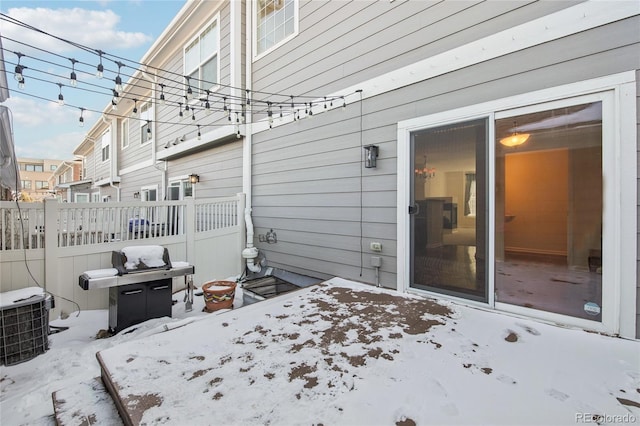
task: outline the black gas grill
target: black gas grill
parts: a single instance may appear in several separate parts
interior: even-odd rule
[[[185,276],[185,285],[195,269],[191,264],[173,267],[169,258],[168,250],[164,248],[161,260],[157,258],[150,267],[141,261],[132,266],[132,261],[128,260],[125,254],[126,249],[112,252],[112,265],[118,275],[94,277],[85,271],[79,278],[79,286],[85,290],[100,288],[109,288],[109,328],[111,332],[116,333],[126,328],[150,319],[166,316],[171,317],[172,313],[172,278],[181,276]]]

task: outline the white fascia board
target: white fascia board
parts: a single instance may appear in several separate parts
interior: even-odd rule
[[[110,185],[108,184],[112,183],[120,183],[121,180],[119,176],[115,176],[117,177],[103,179],[95,182],[94,187]]]
[[[237,129],[235,125],[226,125],[201,134],[200,140],[196,137],[191,138],[157,152],[157,160],[168,160],[174,158],[181,157],[210,147],[228,140],[232,137],[237,137]],[[245,133],[245,125],[241,125],[239,128],[241,138]]]
[[[328,95],[327,99],[344,97],[349,104],[360,100],[360,96],[355,97],[357,90],[362,90],[362,99],[366,99],[432,78],[509,54],[634,16],[640,15],[640,1],[622,1],[613,3],[604,1],[590,0],[502,31],[387,73]],[[334,102],[333,106],[324,107],[324,98],[319,98],[311,102],[316,105],[313,109],[314,115],[343,106],[341,102]],[[253,134],[270,129],[265,119],[253,125]],[[291,122],[292,118],[279,121],[274,119],[273,127]]]

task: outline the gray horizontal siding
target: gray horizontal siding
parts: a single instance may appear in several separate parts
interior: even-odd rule
[[[388,2],[357,1],[353,2],[301,2],[300,13],[300,34],[289,42],[257,61],[254,67],[254,90],[268,87],[273,91],[291,93],[314,93],[317,88],[326,93],[335,89],[347,86],[472,41],[485,36],[569,6],[571,2],[538,2],[528,5],[522,2]]]
[[[365,100],[362,105],[352,101],[344,112],[336,110],[254,135],[252,204],[256,235],[273,229],[279,237],[276,244],[255,243],[265,252],[270,265],[320,277],[339,276],[372,283],[375,278],[370,256],[382,256],[382,285],[396,286],[396,162],[397,122],[425,115],[545,88],[638,68],[638,18],[631,18],[491,60]],[[471,41],[477,38],[569,6],[560,2],[457,4],[446,2],[437,6],[460,12],[438,21],[438,28],[449,28],[450,33],[438,33],[436,39],[411,33],[420,22],[406,15],[413,23],[389,39],[390,50],[383,46],[374,50],[376,58],[353,55],[354,60],[345,62],[342,52],[350,47],[343,42],[340,49],[311,43],[311,39],[351,37],[353,45],[381,30],[383,22],[391,29],[401,6],[419,2],[393,2],[386,20],[373,19],[376,23],[351,22],[351,17],[361,13],[370,18],[373,5],[368,2],[314,2],[301,7],[302,19],[318,19],[317,23],[301,21],[301,35],[255,62],[255,87],[274,92],[298,89],[300,93],[320,93],[353,85],[362,80]],[[362,150],[359,145],[371,143],[381,146],[378,169],[361,168]],[[310,30],[315,25],[331,25],[332,33],[322,35]],[[370,241],[382,241],[384,251],[380,254],[369,251]],[[396,41],[412,40],[404,50],[398,50]],[[360,193],[362,187],[362,211]]]

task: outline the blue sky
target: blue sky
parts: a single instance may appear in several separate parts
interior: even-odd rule
[[[0,20],[0,27],[11,97],[4,104],[12,110],[15,146],[17,157],[59,159],[71,159],[75,148],[99,115],[88,111],[84,111],[85,127],[79,127],[80,108],[102,111],[111,99],[109,95],[92,93],[84,89],[104,92],[109,89],[101,89],[90,85],[95,84],[109,88],[113,87],[114,74],[107,72],[118,67],[112,62],[104,59],[105,77],[100,80],[93,75],[99,61],[97,56],[28,29]],[[0,12],[55,36],[134,61],[139,61],[157,38],[185,4],[184,0],[25,1],[1,0]],[[24,90],[20,90],[12,75],[19,57],[14,52],[25,54],[19,64],[26,66]],[[70,58],[80,61],[75,67],[79,82],[76,89],[69,85]],[[66,105],[60,106],[56,101],[61,92]],[[122,73],[131,74],[134,70],[125,68]],[[79,63],[86,62],[91,67]]]

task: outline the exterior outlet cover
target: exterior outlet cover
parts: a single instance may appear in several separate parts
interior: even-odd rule
[[[382,258],[378,256],[372,256],[371,259],[371,266],[374,267],[381,267],[382,262]]]
[[[376,252],[381,252],[382,250],[382,244],[378,242],[371,242],[370,245],[370,250]]]

